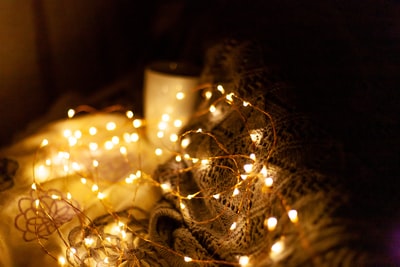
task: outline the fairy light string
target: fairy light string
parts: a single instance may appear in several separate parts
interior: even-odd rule
[[[202,128],[190,129],[178,134],[171,134],[170,143],[165,147],[153,147],[153,159],[160,158],[159,163],[168,158],[173,158],[180,167],[175,173],[186,173],[213,167],[229,172],[235,181],[218,192],[218,187],[213,186],[193,192],[187,193],[179,187],[180,181],[174,186],[168,181],[159,182],[153,179],[152,175],[142,168],[146,159],[140,154],[145,143],[144,130],[147,121],[135,116],[133,111],[116,106],[100,111],[88,106],[81,106],[67,111],[68,120],[73,121],[80,118],[82,114],[119,114],[118,120],[108,120],[96,125],[87,125],[81,128],[61,128],[57,140],[46,138],[39,144],[33,168],[33,178],[30,197],[23,200],[31,202],[28,208],[20,204],[20,212],[15,221],[17,229],[32,236],[49,256],[58,262],[59,266],[95,266],[100,263],[113,266],[128,262],[139,266],[140,261],[135,255],[139,240],[155,246],[162,246],[147,238],[148,213],[127,208],[128,212],[117,211],[111,202],[108,187],[117,186],[133,189],[133,196],[141,184],[150,184],[164,193],[175,197],[178,201],[181,212],[198,224],[207,224],[217,219],[230,209],[229,200],[238,203],[236,212],[237,216],[226,228],[228,236],[241,229],[239,225],[248,224],[253,188],[261,183],[263,195],[273,195],[279,199],[288,220],[300,231],[301,214],[287,203],[283,197],[275,188],[274,170],[268,166],[268,160],[272,154],[277,142],[277,135],[272,116],[260,107],[232,92],[228,92],[221,84],[214,85],[206,84],[198,87],[203,97],[203,107],[194,116],[208,115],[213,117],[224,116],[222,110],[235,112],[246,122],[242,109],[251,109],[267,118],[272,128],[271,146],[265,155],[258,155],[257,150],[261,137],[257,129],[245,128],[252,145],[248,154],[231,154],[225,143],[212,132]],[[198,199],[218,201],[222,198],[226,198],[230,195],[224,208],[212,217],[199,221],[186,211],[191,201]],[[161,248],[181,258],[185,263],[214,264],[222,264],[234,266],[250,266],[257,255],[238,255],[236,261],[224,261],[212,259],[196,259],[167,247]],[[196,136],[210,139],[221,152],[221,155],[204,155],[200,157],[190,154],[187,149]],[[104,176],[103,171],[111,164],[110,160],[121,162],[128,171],[118,179]],[[281,217],[266,210],[264,223],[265,235],[272,233],[279,228]],[[268,254],[272,261],[285,249],[285,237],[281,236],[262,253]],[[167,127],[181,126],[179,122],[166,115],[162,117],[159,123],[160,137],[167,126],[162,122],[174,122]],[[60,248],[57,255],[45,245],[49,239],[58,241]],[[101,211],[102,216],[85,208],[91,204]],[[52,186],[54,178],[62,181],[55,190]],[[79,187],[84,196],[70,189],[74,186]],[[219,160],[229,160],[230,165],[218,164]],[[30,222],[20,222],[23,218],[27,219],[28,209]],[[68,216],[60,217],[59,211],[67,212]],[[67,224],[73,224],[72,230],[65,230]],[[138,213],[143,218],[138,221],[134,218]],[[102,157],[108,153],[113,154],[113,158]],[[104,216],[110,219],[99,223]],[[42,227],[47,229],[46,234],[42,234]],[[44,221],[52,227],[43,225]]]

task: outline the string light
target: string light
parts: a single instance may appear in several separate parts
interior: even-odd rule
[[[298,222],[298,218],[297,211],[292,209],[293,210],[289,210],[288,212],[288,216],[292,223],[296,223]]]
[[[119,151],[121,157],[130,164],[131,157],[132,142],[137,142],[141,137],[139,128],[143,126],[143,120],[137,119],[132,111],[127,110],[124,119],[129,119],[129,125],[134,128],[118,135],[117,131],[121,126],[117,125],[118,120],[110,121],[101,125],[91,126],[82,131],[73,127],[65,129],[61,132],[68,143],[69,148],[58,152],[57,157],[46,160],[46,166],[38,164],[35,176],[38,182],[48,180],[50,176],[49,167],[61,166],[68,175],[78,173],[86,176],[80,178],[81,187],[83,184],[96,195],[98,203],[102,203],[108,213],[113,214],[113,207],[107,204],[111,196],[108,191],[103,191],[105,184],[116,184],[120,182],[98,182],[104,178],[97,174],[103,167],[93,171],[93,168],[87,168],[83,162],[76,161],[75,151],[82,146],[90,150],[90,157],[86,164],[91,163],[94,169],[104,164],[103,158],[98,157],[104,150],[98,147],[104,148],[110,156],[115,152]],[[237,164],[237,171],[241,179],[227,191],[222,192],[214,191],[210,194],[200,191],[196,193],[181,195],[179,189],[174,189],[169,181],[158,184],[165,194],[169,192],[178,198],[181,210],[189,209],[182,200],[191,200],[196,197],[214,199],[214,201],[220,200],[221,196],[226,196],[229,200],[229,191],[233,189],[232,196],[242,195],[236,199],[241,201],[248,196],[249,185],[259,178],[264,179],[266,187],[271,187],[274,179],[268,175],[267,167],[263,166],[259,173],[252,173],[257,170],[260,163],[254,152],[246,155],[239,155],[252,163]],[[177,128],[182,127],[184,121],[172,117],[168,114],[162,114],[160,122],[155,123],[160,130],[157,134],[159,138],[168,137],[172,143],[180,141],[179,153],[172,150],[176,162],[180,162],[185,158],[185,164],[189,162],[190,170],[207,166],[217,166],[218,162],[213,160],[220,158],[194,154],[189,155],[185,150],[191,143],[190,135],[195,134],[207,135],[214,139],[221,149],[225,151],[224,145],[210,132],[201,128],[191,130],[188,134],[178,135],[167,131],[171,123]],[[110,231],[117,235],[121,243],[117,245],[116,241],[110,236],[102,237],[97,234],[96,226],[92,229],[96,234],[82,237],[82,243],[88,250],[108,243],[117,246],[126,246],[123,240],[133,239],[131,231],[119,218],[115,218],[115,229]],[[222,100],[231,105],[235,104],[253,107],[251,103],[243,100],[239,103],[233,102],[241,99],[233,93],[226,94],[223,85],[217,85],[216,90],[222,94]],[[122,176],[122,184],[127,185],[133,184],[137,179],[148,179],[148,175],[143,175],[141,170],[135,168],[136,173],[131,173],[127,176]],[[65,265],[69,260],[68,255],[78,260],[81,256],[80,251],[71,246],[67,248],[67,258],[59,257],[58,261],[60,265]],[[75,191],[68,192],[64,194],[50,194],[51,199],[58,201],[68,201],[72,206],[74,202],[71,192],[76,196]],[[215,119],[223,113],[224,109],[218,102],[221,98],[208,106],[208,111],[212,113]],[[271,246],[271,259],[275,255],[282,252],[285,244],[280,240]],[[265,219],[264,226],[270,231],[275,230],[278,222],[274,216]],[[257,145],[262,137],[257,130],[250,130],[249,134],[252,142]],[[249,266],[251,257],[245,255],[237,258],[240,266]],[[293,223],[298,222],[297,210],[288,210],[288,217]],[[100,263],[111,265],[116,263],[111,256],[103,255]],[[164,151],[164,147],[153,148],[156,156],[170,153],[170,147]],[[206,100],[210,100],[214,94],[211,90],[206,89],[203,94]],[[236,221],[226,228],[233,232],[239,225]],[[182,100],[186,97],[183,92],[179,92],[175,94],[177,100]],[[100,132],[97,139],[104,138],[100,141],[89,140],[87,133],[93,137]],[[68,112],[68,118],[72,119],[77,113],[71,108]],[[37,210],[41,207],[40,197],[34,201]],[[49,145],[48,139],[43,139],[40,148]],[[32,183],[31,187],[33,191],[38,191],[37,183]],[[185,262],[190,262],[194,260],[187,256],[182,256]],[[223,156],[233,158],[235,163],[237,155]],[[107,137],[103,137],[104,130],[108,131]],[[79,208],[74,207],[77,212],[81,212]],[[95,265],[97,260],[90,259]],[[146,122],[146,127],[153,122]],[[100,201],[106,199],[106,192],[108,196],[107,201]],[[239,209],[239,216],[243,211]],[[102,190],[99,192],[99,184]],[[195,261],[201,263],[201,259]],[[48,173],[43,172],[46,168]]]

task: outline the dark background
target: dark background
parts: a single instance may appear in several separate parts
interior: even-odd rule
[[[354,194],[354,216],[375,223],[384,243],[382,247],[393,246],[393,233],[400,230],[399,209],[399,150],[400,144],[399,129],[400,99],[399,95],[400,63],[400,3],[394,0],[332,1],[302,1],[276,0],[266,1],[202,0],[130,1],[126,0],[104,1],[56,1],[34,0],[28,4],[0,3],[0,101],[1,145],[10,144],[17,133],[24,131],[29,123],[43,116],[60,96],[76,91],[80,96],[71,103],[88,102],[103,90],[122,80],[128,81],[125,100],[141,112],[141,87],[144,65],[151,61],[160,59],[189,60],[201,66],[205,49],[213,42],[223,37],[236,37],[258,39],[266,49],[266,63],[279,69],[284,79],[294,85],[296,94],[299,98],[299,108],[307,113],[342,143],[344,152],[352,157],[345,179],[347,186]]]

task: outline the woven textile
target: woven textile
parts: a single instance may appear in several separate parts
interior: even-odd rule
[[[141,260],[152,266],[220,266],[237,263],[241,256],[247,255],[256,266],[365,266],[367,258],[358,246],[360,236],[351,230],[351,223],[344,216],[342,211],[348,200],[338,175],[341,165],[341,147],[322,129],[313,123],[303,114],[297,111],[292,97],[294,88],[276,79],[274,74],[263,63],[263,49],[255,43],[247,41],[226,40],[209,49],[202,77],[203,83],[221,84],[226,92],[231,92],[239,97],[230,103],[217,100],[222,96],[214,93],[212,99],[203,101],[194,117],[184,131],[202,130],[190,136],[192,141],[185,151],[193,158],[210,159],[206,167],[192,168],[194,162],[185,159],[178,163],[174,158],[158,168],[154,178],[163,183],[170,183],[174,193],[165,193],[163,201],[153,210],[150,223],[149,238],[158,244],[142,243],[149,254]],[[255,154],[256,160],[252,169],[260,171],[263,166],[267,166],[269,175],[274,178],[274,186],[266,188],[263,180],[258,177],[249,177],[241,182],[242,166],[250,161],[248,154]],[[221,111],[220,116],[200,112],[208,107],[210,101],[217,103],[216,107]],[[274,231],[268,231],[264,221],[270,217],[277,218],[278,223]],[[298,222],[292,223],[287,214],[291,208],[298,211]],[[276,256],[271,248],[278,240],[285,248]],[[183,199],[177,196],[176,192],[183,196],[199,193],[193,199]],[[202,261],[186,263],[183,256]],[[248,101],[251,105],[244,105],[238,99]],[[180,206],[184,202],[185,210]]]

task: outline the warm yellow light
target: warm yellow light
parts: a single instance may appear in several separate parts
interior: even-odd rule
[[[273,257],[282,252],[284,248],[284,244],[282,240],[280,240],[276,242],[271,246],[271,257]]]
[[[138,119],[135,119],[133,122],[133,126],[134,128],[138,128],[142,126],[142,120]]]
[[[123,146],[121,146],[120,149],[120,153],[125,156],[127,155],[127,148]]]
[[[175,159],[177,162],[181,162],[182,158],[180,155],[177,155],[175,158]]]
[[[80,139],[82,136],[82,132],[80,130],[76,130],[74,133],[75,138]]]
[[[241,174],[240,176],[242,180],[246,180],[249,175],[245,174]]]
[[[264,178],[267,177],[268,174],[266,166],[264,165],[261,170],[260,172],[261,174]]]
[[[235,196],[239,194],[240,192],[238,188],[235,188],[233,192],[232,196]]]
[[[155,150],[155,154],[158,156],[161,156],[163,152],[164,151],[160,148],[156,148]]]
[[[40,200],[38,199],[36,199],[35,202],[36,209],[38,209],[40,205]]]
[[[190,143],[190,139],[191,138],[188,137],[184,138],[181,142],[181,147],[183,148],[187,148]]]
[[[112,141],[106,141],[104,144],[104,146],[106,150],[110,150],[113,149],[114,145]]]
[[[72,135],[72,131],[69,129],[65,129],[63,132],[63,136],[66,138],[70,137]]]
[[[185,94],[182,92],[178,92],[176,95],[176,99],[181,100],[185,98]]]
[[[72,169],[75,171],[80,171],[81,170],[81,166],[78,164],[80,163],[74,162],[72,164]]]
[[[68,142],[70,147],[72,147],[76,145],[78,140],[74,136],[70,136],[69,138],[68,136]]]
[[[193,259],[187,256],[185,256],[184,259],[185,262],[191,262],[192,260]]]
[[[168,125],[165,121],[162,121],[158,123],[158,129],[161,130],[166,130],[166,129]]]
[[[216,109],[215,105],[210,105],[209,110],[212,114],[213,113],[217,110]]]
[[[165,114],[162,115],[162,121],[167,122],[170,120],[170,115],[165,113]]]
[[[230,227],[231,232],[232,231],[236,229],[237,225],[237,223],[235,222],[233,222]]]
[[[128,119],[132,119],[134,117],[134,113],[130,110],[126,111],[126,116]]]
[[[164,132],[162,131],[158,131],[157,134],[158,139],[159,138],[163,138],[164,136]]]
[[[209,160],[207,159],[202,159],[201,162],[202,165],[208,165],[209,164]]]
[[[164,192],[167,192],[171,191],[171,185],[168,183],[164,183],[160,185],[160,186]]]
[[[288,216],[292,223],[297,223],[298,221],[298,214],[296,210],[293,209],[288,211]]]
[[[276,228],[278,220],[274,217],[269,217],[271,218],[267,218],[264,222],[265,227],[266,226],[269,231],[273,231]]]
[[[218,200],[220,198],[220,194],[214,194],[213,197],[214,198]]]
[[[248,265],[249,263],[249,257],[247,256],[243,256],[239,257],[239,262],[240,266],[243,266],[244,267]]]
[[[182,120],[176,119],[174,122],[174,126],[177,128],[181,127],[183,123]]]
[[[92,163],[92,164],[94,167],[98,167],[99,166],[99,162],[97,160],[93,160]]]
[[[69,192],[67,192],[67,199],[70,200],[72,199],[72,194]]]
[[[178,139],[178,135],[176,134],[171,134],[170,137],[170,141],[172,142],[176,142]]]
[[[225,92],[225,91],[222,85],[218,85],[217,88],[218,91],[222,94],[226,93]]]
[[[65,266],[66,264],[66,259],[62,256],[61,255],[58,259],[58,264],[59,262],[60,266]]]
[[[43,139],[41,143],[41,147],[47,146],[49,143],[50,142],[46,139]]]
[[[92,247],[94,245],[95,241],[93,238],[87,237],[88,238],[84,238],[84,242],[85,246],[90,247]]]
[[[204,95],[207,100],[211,98],[212,96],[212,92],[210,91],[206,91]]]
[[[249,155],[250,159],[251,159],[255,161],[256,159],[256,155],[253,153],[252,153]]]
[[[252,172],[253,168],[253,164],[245,164],[243,167],[246,173],[248,173]]]
[[[75,114],[75,110],[73,109],[69,109],[67,112],[68,118],[73,118]]]
[[[31,186],[32,190],[37,190],[37,187],[35,183],[31,183],[33,184]]]
[[[197,158],[192,158],[192,163],[194,163],[194,164],[198,162],[200,160]]]
[[[111,140],[113,144],[118,145],[120,141],[119,137],[117,136],[113,136]]]
[[[50,176],[50,172],[48,168],[49,167],[47,167],[43,165],[40,165],[36,167],[35,178],[36,178],[41,181],[45,181]]]
[[[89,149],[92,151],[96,151],[98,148],[98,144],[93,142],[90,142],[89,145]]]
[[[105,198],[105,194],[101,192],[98,192],[97,197],[97,198],[101,200]]]
[[[116,129],[116,123],[114,122],[109,122],[106,124],[106,128],[108,131],[112,131]]]
[[[82,177],[80,180],[82,184],[86,184],[87,183],[87,179]]]
[[[265,177],[264,183],[265,181],[265,185],[268,187],[271,187],[272,186],[274,181],[273,182],[273,178],[269,177],[267,177],[266,179]]]
[[[55,194],[53,194],[52,193],[51,198],[55,200],[61,199],[61,197]]]
[[[93,136],[94,134],[95,136],[97,132],[97,128],[95,127],[90,127],[89,130],[89,134]]]
[[[95,192],[99,190],[99,188],[97,184],[93,184],[91,189],[94,193]]]
[[[233,102],[233,95],[235,94],[232,93],[230,93],[226,95],[226,99],[230,102]]]
[[[182,210],[185,209],[186,206],[185,205],[182,201],[180,204],[180,207]]]
[[[132,133],[130,136],[130,137],[133,142],[137,142],[139,139],[139,135],[136,133]]]

